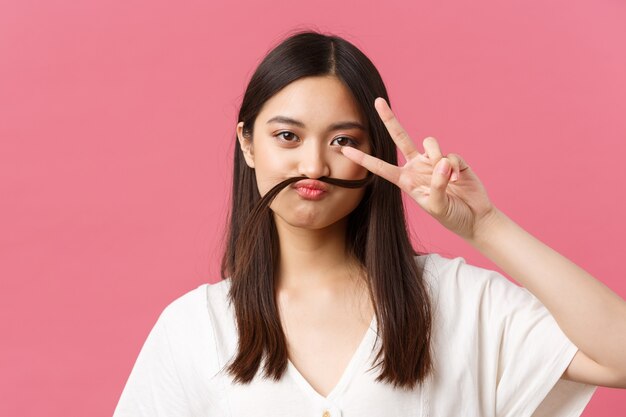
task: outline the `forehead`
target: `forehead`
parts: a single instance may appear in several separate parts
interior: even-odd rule
[[[350,90],[337,78],[333,76],[318,76],[299,79],[289,84],[273,96],[265,103],[256,120],[264,124],[270,119],[278,115],[285,116],[304,121],[306,126],[324,126],[340,120],[349,120],[364,123],[359,107]]]

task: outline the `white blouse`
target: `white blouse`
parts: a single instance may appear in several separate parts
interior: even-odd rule
[[[375,381],[379,368],[368,372],[380,343],[376,338],[377,323],[375,318],[334,389],[325,397],[315,391],[289,360],[286,375],[278,382],[262,377],[261,369],[250,385],[235,384],[222,368],[236,353],[237,339],[234,313],[227,300],[230,278],[214,284],[204,284],[176,299],[163,310],[142,347],[116,407],[113,417],[167,416],[192,417],[227,416],[318,417],[421,416],[444,417],[533,416],[568,417],[580,415],[597,387],[560,379],[578,348],[566,337],[546,308],[527,290],[514,284],[498,272],[467,264],[462,257],[450,259],[434,253],[414,258],[425,265],[425,278],[431,294],[434,308],[433,345],[435,371],[426,383],[409,391]]]

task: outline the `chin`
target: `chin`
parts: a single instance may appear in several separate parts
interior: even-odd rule
[[[292,227],[310,230],[318,230],[327,228],[335,225],[339,225],[344,219],[347,220],[347,216],[336,218],[328,218],[318,211],[313,212],[309,211],[307,212],[291,212],[284,215],[274,212],[274,217],[275,219],[287,224]]]
[[[288,216],[283,216],[277,215],[283,223],[285,223],[292,227],[312,230],[316,230],[325,228],[337,222],[327,219],[322,219],[318,217],[314,216],[297,216],[292,213]]]
[[[346,222],[350,213],[358,206],[359,200],[352,201],[341,201],[329,202],[321,201],[317,202],[303,201],[290,202],[284,201],[275,201],[270,205],[270,209],[273,213],[275,221],[279,221],[292,227],[313,230],[318,230],[323,229]]]

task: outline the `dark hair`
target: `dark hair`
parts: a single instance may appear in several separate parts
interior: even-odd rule
[[[377,353],[375,367],[383,366],[377,381],[391,383],[395,386],[410,389],[425,379],[432,370],[431,335],[432,318],[430,301],[420,265],[415,260],[416,255],[409,238],[400,188],[371,173],[362,200],[349,215],[346,234],[346,249],[360,264],[366,273],[366,282],[373,304],[378,326],[378,337],[382,337],[381,349]],[[233,187],[225,250],[221,265],[221,278],[231,278],[229,299],[234,308],[238,333],[238,351],[227,369],[236,382],[248,383],[255,377],[263,359],[265,376],[279,380],[287,368],[287,348],[276,302],[275,273],[279,243],[274,221],[268,210],[264,212],[258,210],[261,199],[254,172],[245,162],[239,142],[235,136]],[[350,91],[367,121],[372,155],[393,164],[398,164],[396,147],[373,105],[375,97],[382,97],[390,104],[386,89],[376,67],[357,47],[340,37],[307,30],[295,33],[284,40],[267,54],[252,76],[244,95],[238,117],[244,124],[243,135],[252,140],[254,122],[265,102],[290,83],[304,77],[332,75],[341,80]]]

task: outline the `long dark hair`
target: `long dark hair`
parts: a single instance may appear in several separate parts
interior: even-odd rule
[[[400,188],[371,173],[361,203],[349,214],[346,234],[347,250],[360,264],[366,273],[368,289],[374,306],[381,346],[375,358],[375,367],[383,366],[377,381],[391,383],[395,386],[410,389],[424,380],[432,370],[431,335],[431,305],[421,268],[414,257],[422,254],[414,250],[409,239]],[[226,369],[237,383],[248,383],[255,377],[264,359],[264,375],[278,381],[286,370],[288,357],[286,343],[276,302],[275,275],[279,243],[274,221],[269,210],[260,210],[262,203],[254,172],[245,162],[240,145],[235,134],[234,168],[230,215],[221,267],[221,277],[231,279],[229,299],[234,308],[238,333],[238,352]],[[390,104],[382,78],[372,62],[354,45],[340,37],[307,30],[297,32],[284,40],[267,54],[252,76],[244,95],[238,117],[244,124],[243,135],[252,140],[254,122],[264,103],[288,84],[303,77],[332,75],[341,80],[352,93],[367,121],[372,155],[393,164],[397,164],[396,146],[373,106],[375,97],[382,97]]]

